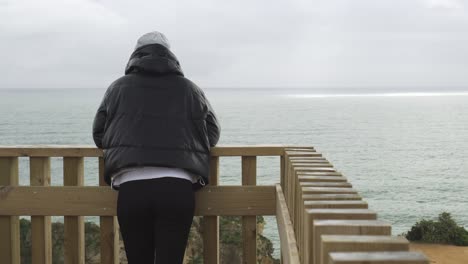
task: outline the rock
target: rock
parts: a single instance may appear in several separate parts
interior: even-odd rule
[[[220,263],[242,263],[242,256],[241,217],[231,216],[220,216]],[[193,220],[187,243],[183,264],[203,264],[203,217],[196,216]],[[265,224],[264,220],[262,216],[257,216],[257,263],[262,264],[279,264],[279,259],[272,258],[272,254],[274,250],[271,241],[262,235]],[[85,228],[86,232],[85,237],[86,246],[85,251],[86,254],[85,259],[87,264],[96,264],[100,262],[99,226],[91,222],[85,222]],[[29,220],[21,218],[20,223],[21,249],[21,264],[31,264],[31,224]],[[53,263],[63,263],[64,231],[64,225],[60,222],[54,222],[52,226]],[[124,248],[124,244],[120,235],[120,264],[128,264]]]

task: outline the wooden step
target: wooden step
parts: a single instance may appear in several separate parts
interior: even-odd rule
[[[304,233],[302,241],[298,241],[300,254],[302,263],[311,263],[312,259],[310,256],[313,250],[313,224],[315,220],[376,220],[377,214],[373,211],[366,209],[305,209],[303,232]]]
[[[330,253],[329,257],[330,261],[326,264],[429,264],[430,262],[428,258],[423,254],[419,252],[414,252],[397,251],[393,252],[334,252]]]
[[[376,236],[344,235],[322,235],[321,238],[322,243],[320,256],[321,264],[329,264],[329,253],[334,252],[355,252],[378,251],[409,251],[409,243],[407,239],[403,237],[391,236]]]
[[[321,236],[324,235],[378,235],[391,236],[391,223],[385,221],[377,220],[314,220],[313,233],[314,234],[313,241],[313,263],[320,263],[321,244]]]

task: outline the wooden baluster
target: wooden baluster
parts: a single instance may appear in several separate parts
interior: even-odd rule
[[[313,233],[314,235],[312,239],[313,243],[312,246],[313,248],[311,261],[315,264],[320,264],[321,244],[322,244],[321,239],[322,235],[366,235],[391,236],[391,223],[379,220],[316,220],[313,224]],[[332,206],[340,206],[343,201],[326,201],[321,205],[328,204]],[[367,205],[364,201],[357,201],[358,203],[363,203]],[[345,200],[345,204],[350,202]],[[317,204],[312,208],[317,208]],[[352,201],[354,204],[356,201]]]
[[[65,235],[64,258],[66,264],[84,264],[85,257],[84,242],[84,216],[64,216],[64,231]],[[83,186],[84,180],[84,157],[63,157],[64,186]]]
[[[391,251],[385,252],[331,252],[329,256],[330,261],[326,264],[345,264],[350,263],[350,259],[355,263],[378,264],[384,263],[403,264],[427,264],[432,263],[423,253],[419,252]]]
[[[219,216],[203,216],[203,231],[204,229],[203,237],[203,241],[204,263],[209,264],[219,264]],[[210,164],[210,175],[209,186],[215,186],[219,185],[219,157],[211,157]]]
[[[20,241],[19,216],[0,216],[0,254],[2,263],[20,264]],[[9,185],[13,186],[18,185],[18,157],[0,157],[0,186],[7,186]],[[2,195],[2,191],[0,188],[0,196]]]
[[[281,190],[284,190],[285,188],[285,178],[287,177],[286,170],[285,168],[287,167],[285,155],[285,153],[284,151],[280,157],[280,182]],[[281,249],[280,252],[280,263],[284,263],[283,253]],[[285,201],[284,201],[285,203],[287,202]],[[284,197],[284,194],[283,195]],[[287,211],[287,208],[286,209]]]
[[[285,169],[287,165],[286,163],[285,154],[283,153],[280,157],[280,185],[283,191],[285,188],[285,177],[287,177]]]
[[[39,264],[43,263],[47,264],[52,263],[52,250],[51,227],[51,216],[31,216],[31,225],[32,247],[32,261],[34,264],[38,263]],[[50,186],[50,157],[30,157],[30,186]]]
[[[256,251],[257,251],[256,240],[257,231],[256,224],[256,216],[242,216],[243,248],[243,264],[257,264]],[[257,156],[242,156],[242,185],[256,185],[256,180]]]
[[[119,257],[120,253],[119,234],[117,217],[113,216],[100,216],[100,249],[101,263],[111,264],[115,264],[120,263]],[[99,186],[108,186],[104,180],[104,160],[101,156],[99,159]]]
[[[320,260],[319,264],[330,264],[329,253],[334,252],[367,252],[371,251],[378,252],[378,251],[385,252],[398,251],[396,252],[409,251],[409,241],[403,237],[391,236],[351,235],[323,235],[321,239],[321,247]]]

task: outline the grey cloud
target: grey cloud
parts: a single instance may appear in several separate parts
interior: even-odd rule
[[[187,76],[204,87],[282,87],[416,85],[462,86],[467,84],[468,38],[468,14],[465,2],[454,0],[348,0],[234,1],[224,4],[214,0],[194,1],[185,0],[169,1],[103,1],[71,0],[17,1],[9,0],[0,5],[0,70],[3,77],[0,81],[0,88],[33,87],[105,87],[115,78],[121,75],[137,38],[142,34],[152,30],[160,30],[168,36]]]

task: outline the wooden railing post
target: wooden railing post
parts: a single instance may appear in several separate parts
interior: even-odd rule
[[[49,264],[52,263],[52,234],[50,216],[31,216],[31,229],[32,251],[32,261],[34,264],[39,263],[45,263]],[[31,186],[50,186],[50,157],[32,157],[28,159],[30,164],[29,166]]]
[[[203,231],[204,229],[203,238],[203,242],[204,264],[219,264],[219,216],[203,216]],[[214,186],[219,185],[219,157],[211,157],[210,162],[210,181],[209,185]]]
[[[256,239],[257,233],[256,220],[256,216],[242,216],[243,248],[243,264],[257,264],[256,250],[257,252]],[[256,185],[257,156],[242,156],[242,185]]]
[[[285,186],[284,184],[286,175],[285,167],[286,169],[286,163],[285,154],[283,153],[280,157],[280,185],[282,190],[284,190]]]
[[[119,256],[120,251],[119,238],[119,234],[117,217],[113,216],[100,216],[100,249],[101,263],[110,264],[116,264],[120,263]],[[99,159],[99,186],[108,186],[104,180],[104,160],[101,156]]]
[[[285,186],[284,181],[285,183],[285,177],[287,177],[286,170],[286,163],[285,152],[284,150],[282,154],[280,157],[280,184],[281,190],[284,190]],[[280,250],[280,263],[284,263],[283,254],[282,250]],[[284,201],[285,203],[287,202],[285,201]],[[284,193],[283,196],[284,198]],[[286,209],[287,211],[287,208]]]
[[[32,263],[36,264],[51,264],[52,262],[51,216],[31,216],[31,225],[32,247]],[[50,157],[30,157],[30,186],[50,186]]]
[[[19,216],[0,216],[0,254],[2,263],[20,264],[20,241]],[[6,186],[2,188],[8,188],[9,184],[13,186],[18,185],[18,157],[0,157],[0,186]],[[0,189],[0,198],[4,190]]]
[[[84,242],[84,216],[64,216],[64,235],[65,240],[64,255],[65,264],[84,264],[85,257]],[[84,180],[84,157],[63,157],[64,183],[65,186],[83,186]]]

